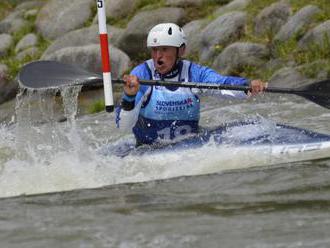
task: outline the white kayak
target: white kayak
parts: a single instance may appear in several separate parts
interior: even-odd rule
[[[251,160],[255,159],[256,164],[271,164],[278,163],[330,158],[330,135],[320,133],[296,127],[270,122],[248,121],[246,122],[236,122],[227,124],[211,129],[206,129],[202,128],[199,134],[179,141],[172,142],[169,144],[144,145],[136,148],[133,141],[122,141],[102,148],[102,153],[108,155],[114,155],[124,158],[128,156],[142,156],[173,153],[179,154],[181,152],[198,150],[202,149],[207,152],[207,147],[210,147],[210,154],[217,150],[222,153],[228,152],[234,154],[235,152],[242,161],[246,158]]]

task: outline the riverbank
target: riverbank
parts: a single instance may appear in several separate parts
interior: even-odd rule
[[[187,58],[212,67],[223,74],[263,79],[269,81],[270,85],[293,87],[305,83],[330,78],[330,8],[327,0],[300,1],[294,0],[281,1],[271,0],[236,0],[216,0],[146,1],[136,0],[114,1],[107,0],[106,7],[113,77],[119,77],[124,73],[130,71],[133,66],[148,58],[148,52],[145,47],[145,39],[149,28],[160,22],[175,22],[182,25],[188,37]],[[18,1],[6,0],[1,2],[0,23],[0,97],[0,103],[12,100],[16,95],[18,86],[15,78],[23,64],[39,59],[54,60],[75,64],[93,72],[101,72],[101,68],[96,11],[94,0],[72,1],[69,6],[65,0],[44,0]],[[83,113],[101,111],[103,93],[99,90],[99,95],[87,104],[94,105],[89,110],[84,107]],[[128,9],[122,6],[133,6]]]

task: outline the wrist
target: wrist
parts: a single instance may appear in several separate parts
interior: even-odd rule
[[[130,102],[135,101],[136,95],[137,94],[133,95],[130,95],[125,92],[124,93],[122,99],[127,101]]]

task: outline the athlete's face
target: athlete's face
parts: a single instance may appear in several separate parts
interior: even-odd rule
[[[171,70],[175,62],[178,55],[178,50],[176,47],[166,46],[161,46],[157,47],[152,47],[151,50],[151,55],[155,65],[155,67],[160,74],[165,74]]]

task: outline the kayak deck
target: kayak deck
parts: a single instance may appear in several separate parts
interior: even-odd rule
[[[122,140],[114,144],[108,145],[102,149],[101,153],[107,155],[114,155],[120,157],[124,157],[128,155],[140,155],[171,152],[178,152],[183,150],[187,150],[200,148],[212,142],[212,145],[221,148],[225,148],[251,150],[258,150],[267,151],[270,155],[275,156],[286,154],[296,154],[305,152],[309,152],[309,158],[312,150],[316,154],[317,158],[330,157],[330,135],[323,134],[316,132],[304,129],[276,123],[268,121],[248,121],[244,122],[235,122],[226,124],[212,129],[202,128],[198,134],[186,138],[182,140],[176,141],[169,143],[159,143],[152,145],[144,145],[136,148],[134,140]],[[318,154],[321,150],[322,155]]]

